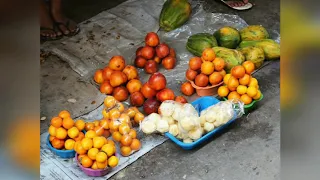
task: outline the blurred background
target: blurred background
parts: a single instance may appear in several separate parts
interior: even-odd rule
[[[8,1],[0,0],[0,18],[1,22],[0,33],[1,38],[0,49],[0,78],[1,82],[0,97],[1,126],[0,137],[1,141],[0,146],[0,179],[39,179],[40,151],[40,121],[39,112],[40,108],[39,83],[39,56],[40,52],[38,6],[38,1],[24,1],[20,0]],[[320,99],[319,93],[320,87],[319,75],[320,39],[320,25],[319,2],[315,0],[297,1],[281,0],[281,113],[282,117],[281,132],[281,169],[282,179],[289,179],[293,180],[302,178],[313,179],[319,179],[320,159],[318,153],[320,149],[320,132],[319,107],[318,103]]]

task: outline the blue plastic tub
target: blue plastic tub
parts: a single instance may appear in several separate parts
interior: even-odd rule
[[[50,137],[50,133],[47,138],[47,145],[52,152],[56,155],[62,158],[71,158],[75,157],[76,152],[73,150],[59,150],[54,148],[51,144],[49,139]]]
[[[199,139],[191,143],[184,143],[171,134],[167,132],[165,135],[167,137],[179,146],[183,148],[184,149],[189,150],[194,148],[198,146],[212,137],[216,134],[220,132],[225,128],[236,120],[236,116],[234,116],[233,119],[232,119],[225,124],[217,128],[216,128],[203,136]],[[205,97],[200,97],[200,98],[191,103],[196,109],[199,113],[199,115],[201,111],[206,109],[211,106],[220,102],[219,100],[213,97],[209,96],[203,96]]]

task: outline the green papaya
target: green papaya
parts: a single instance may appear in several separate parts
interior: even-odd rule
[[[186,49],[194,55],[199,57],[201,56],[204,49],[218,46],[217,41],[213,35],[208,33],[200,33],[192,35],[188,38],[186,46]]]
[[[223,47],[215,47],[211,48],[213,49],[217,57],[224,59],[225,63],[226,63],[226,67],[225,68],[226,72],[230,72],[230,71],[234,66],[241,65],[245,60],[245,58],[243,54],[239,51],[234,49],[230,49]]]
[[[161,11],[159,21],[159,26],[165,30],[166,31],[171,31],[181,26],[186,22],[187,22],[191,15],[192,10],[191,5],[188,1],[189,0],[167,0],[164,4]]]
[[[269,38],[269,34],[266,29],[262,26],[258,25],[250,25],[240,30],[240,34],[242,42],[243,41],[254,40],[258,40],[267,39]]]
[[[221,28],[214,33],[215,38],[217,39],[218,43],[220,46],[232,49],[236,48],[240,42],[240,34],[237,29],[228,26],[226,27]]]
[[[246,61],[250,61],[254,63],[255,67],[255,69],[257,69],[261,67],[265,59],[264,53],[263,49],[262,49],[258,47],[246,47],[238,49],[245,57]]]
[[[279,59],[280,57],[280,46],[278,43],[271,39],[262,39],[264,40],[252,41],[242,41],[239,45],[240,48],[248,47],[252,46],[253,47],[258,47],[264,50],[265,59],[270,60]]]

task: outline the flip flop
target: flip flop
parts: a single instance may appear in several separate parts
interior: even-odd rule
[[[229,5],[230,1],[228,4],[228,1],[222,0],[221,0],[222,2],[231,8],[237,10],[246,10],[252,8],[253,5],[250,3],[249,2],[242,6],[234,7],[236,6],[231,6]]]
[[[40,40],[43,41],[48,41],[57,40],[62,38],[62,35],[58,36],[58,35],[54,36],[56,37],[46,36],[40,34]],[[59,31],[55,25],[53,28],[41,27],[40,26],[40,31],[42,30],[53,31],[54,33],[58,33],[56,32]]]
[[[56,26],[59,28],[63,35],[71,37],[69,36],[73,36],[79,33],[80,31],[80,29],[77,25],[75,30],[76,31],[72,32],[69,27],[70,21],[71,20],[67,20],[67,21],[66,23],[60,22],[55,22]],[[61,25],[65,26],[65,27],[69,32],[69,34],[65,34],[61,29],[60,27]]]

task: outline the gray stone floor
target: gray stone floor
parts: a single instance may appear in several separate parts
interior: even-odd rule
[[[258,80],[261,89],[264,94],[264,99],[259,104],[258,108],[248,115],[240,119],[223,133],[219,136],[211,140],[206,144],[192,151],[184,151],[170,141],[168,141],[154,149],[114,176],[110,179],[168,179],[191,179],[243,180],[263,180],[280,179],[279,174],[280,170],[280,106],[279,102],[280,92],[280,62],[273,62],[256,73],[255,76]],[[256,0],[252,1],[255,5],[251,10],[245,11],[235,11],[227,7],[218,1],[211,0],[201,1],[204,4],[205,10],[209,12],[216,12],[232,14],[236,14],[243,18],[249,24],[260,24],[270,29],[280,31],[279,23],[280,3],[278,0]],[[86,1],[84,0],[70,0],[65,2],[65,9],[68,16],[79,22],[83,21],[105,10],[113,7],[124,1],[120,0],[107,1],[99,0]],[[47,123],[41,123],[41,132],[47,128]],[[44,76],[41,84],[43,89]],[[42,70],[41,74],[47,74]]]

